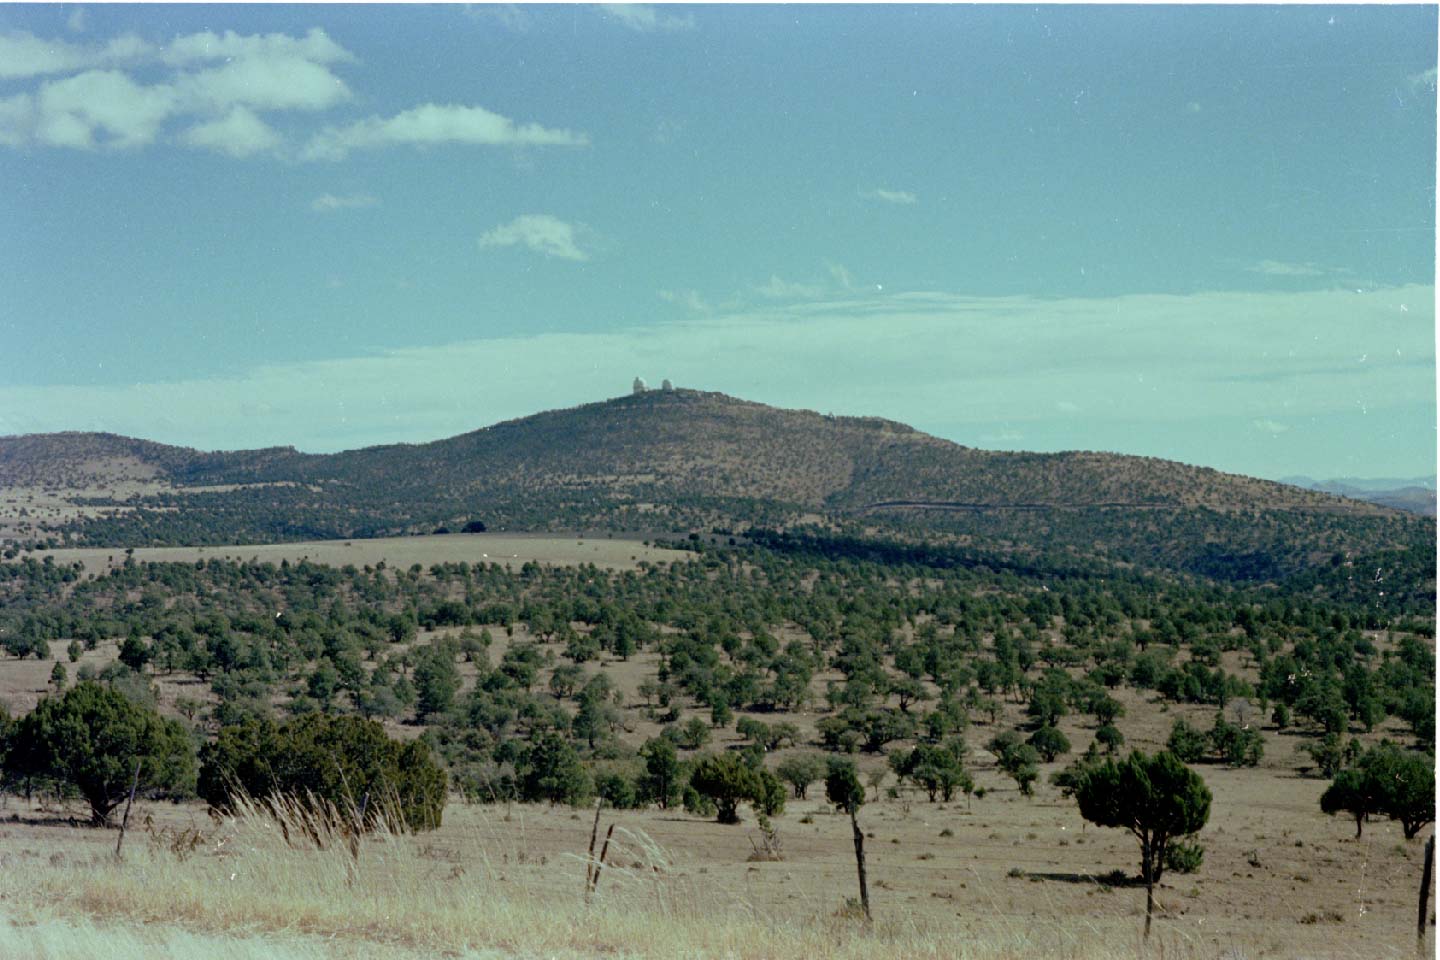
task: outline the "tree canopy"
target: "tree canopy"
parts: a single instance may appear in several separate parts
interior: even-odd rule
[[[134,781],[140,790],[188,790],[195,780],[194,746],[181,725],[127,699],[123,694],[95,682],[81,682],[61,696],[43,698],[33,711],[17,722],[10,736],[11,747],[4,761],[12,776],[47,777],[73,785],[91,807],[92,823],[107,825],[112,811],[126,798]]]
[[[1151,756],[1135,750],[1124,761],[1107,760],[1078,767],[1073,790],[1083,818],[1101,826],[1128,829],[1141,845],[1141,874],[1147,888],[1146,932],[1148,936],[1153,912],[1153,888],[1160,880],[1166,864],[1166,854],[1171,843],[1197,833],[1208,821],[1212,795],[1200,776],[1189,769],[1173,754],[1165,750]]]

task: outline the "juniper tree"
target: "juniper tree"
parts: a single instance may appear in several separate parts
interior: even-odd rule
[[[1163,875],[1171,844],[1184,841],[1204,827],[1208,819],[1212,795],[1201,778],[1167,750],[1150,757],[1136,750],[1121,763],[1111,759],[1078,767],[1073,791],[1083,817],[1099,826],[1125,828],[1135,836],[1141,846],[1141,874],[1146,887],[1145,937],[1150,933],[1154,904],[1154,888]]]
[[[7,771],[20,777],[48,777],[73,784],[90,806],[92,823],[107,826],[111,812],[127,795],[139,763],[138,782],[141,788],[189,789],[195,774],[194,749],[181,724],[136,704],[117,691],[93,682],[80,682],[63,695],[44,698],[31,713],[17,721],[9,739],[11,748],[5,759]]]

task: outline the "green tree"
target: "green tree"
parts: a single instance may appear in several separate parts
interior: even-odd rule
[[[347,818],[364,809],[363,829],[372,829],[383,821],[392,829],[425,830],[439,827],[446,799],[446,776],[422,739],[404,743],[388,738],[379,722],[358,717],[309,714],[284,724],[254,717],[221,729],[215,741],[202,748],[198,793],[216,810],[230,810],[241,795],[263,800],[284,799],[312,807],[318,813],[334,813]]]
[[[1256,766],[1263,755],[1263,738],[1258,730],[1249,726],[1242,726],[1228,722],[1222,716],[1217,714],[1214,726],[1208,735],[1213,749],[1224,761],[1232,766]]]
[[[132,670],[141,672],[150,658],[150,651],[137,632],[132,631],[121,644],[118,654],[119,661]]]
[[[1375,786],[1364,769],[1356,767],[1336,771],[1333,782],[1320,796],[1321,811],[1329,815],[1344,812],[1354,818],[1356,829],[1355,839],[1361,839],[1364,823],[1370,815],[1379,812],[1379,799],[1375,791]]]
[[[645,763],[645,771],[640,780],[640,792],[645,799],[656,804],[662,809],[668,809],[680,798],[682,791],[682,767],[678,759],[675,745],[668,740],[658,737],[649,740],[641,747],[639,753]]]
[[[728,753],[702,758],[691,771],[690,785],[702,796],[708,798],[716,804],[718,822],[728,824],[739,823],[738,806],[741,802],[757,802],[762,795],[763,786],[759,775],[734,754]]]
[[[1167,749],[1183,762],[1190,763],[1196,762],[1204,757],[1207,746],[1207,738],[1204,732],[1190,724],[1182,718],[1177,717],[1174,722],[1167,743]]]
[[[826,762],[822,757],[812,754],[798,754],[787,757],[777,765],[776,772],[780,778],[791,785],[795,799],[805,799],[809,785],[826,776]]]
[[[1124,736],[1118,728],[1111,724],[1107,724],[1096,730],[1095,741],[1105,748],[1107,753],[1115,753],[1124,742]]]
[[[1154,888],[1163,875],[1170,845],[1194,835],[1207,823],[1212,796],[1202,779],[1167,750],[1150,757],[1136,750],[1121,763],[1111,759],[1078,768],[1074,792],[1082,817],[1100,826],[1129,829],[1141,846],[1141,874],[1146,887],[1146,909],[1145,936],[1149,935],[1154,904]]]
[[[418,719],[423,722],[435,715],[447,713],[451,709],[460,686],[460,679],[453,655],[447,646],[431,646],[422,653],[414,669],[414,680],[416,687],[416,709]]]
[[[1033,795],[1033,783],[1039,777],[1038,765],[1040,758],[1038,751],[1032,745],[1020,741],[1019,736],[1013,731],[1006,731],[991,740],[986,747],[996,756],[999,767],[1016,782],[1022,794],[1027,797]]]
[[[758,813],[766,817],[778,816],[784,811],[786,790],[783,783],[776,774],[762,766],[755,770],[759,783],[754,800],[754,805]]]
[[[544,800],[576,805],[584,802],[593,795],[593,781],[585,768],[575,747],[554,731],[548,731],[531,744],[520,765],[524,769],[519,783],[521,798],[528,801]]]
[[[1051,726],[1041,726],[1026,741],[1036,750],[1046,762],[1052,762],[1057,756],[1070,752],[1071,745],[1067,737],[1058,728]]]
[[[7,770],[16,775],[47,777],[73,784],[90,806],[93,824],[108,825],[111,812],[127,795],[139,763],[139,788],[185,791],[193,784],[195,769],[194,749],[182,726],[130,701],[119,692],[85,680],[61,696],[44,698],[31,713],[18,721],[10,737],[12,747],[5,760]]]
[[[1329,815],[1344,811],[1355,818],[1358,839],[1366,818],[1373,813],[1382,813],[1400,822],[1406,839],[1412,839],[1424,825],[1433,821],[1435,810],[1434,781],[1435,773],[1433,757],[1402,749],[1386,741],[1366,752],[1354,767],[1339,771],[1331,785],[1320,797],[1321,810]]]

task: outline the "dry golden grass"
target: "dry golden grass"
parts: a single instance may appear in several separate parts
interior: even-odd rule
[[[276,563],[307,561],[339,567],[350,563],[358,567],[385,562],[389,567],[404,569],[418,563],[427,568],[434,563],[510,564],[517,569],[528,561],[557,566],[591,564],[606,570],[632,570],[641,562],[661,563],[693,557],[689,552],[648,546],[637,540],[619,538],[483,533],[203,547],[141,547],[132,552],[136,562],[192,562],[209,559]],[[115,548],[67,548],[28,554],[40,559],[48,555],[61,566],[80,562],[89,573],[100,574],[125,562],[125,551]]]
[[[593,902],[583,895],[589,817],[568,810],[452,806],[446,826],[436,834],[365,837],[354,853],[343,839],[327,834],[321,843],[287,843],[276,821],[255,811],[216,823],[170,811],[170,827],[132,832],[121,862],[113,858],[113,833],[55,825],[5,829],[5,854],[0,854],[0,957],[115,958],[596,957],[810,959],[1408,957],[1414,942],[1389,925],[1341,931],[1277,920],[1282,929],[1265,933],[1224,923],[1162,922],[1147,951],[1141,949],[1137,911],[1113,906],[1108,914],[1047,911],[1038,887],[1031,911],[973,880],[958,915],[917,911],[876,882],[892,854],[875,841],[876,923],[870,929],[843,914],[854,876],[843,869],[790,902],[721,882],[726,863],[714,862],[713,876],[687,850],[675,853],[656,843],[642,825],[670,826],[653,815],[615,817],[620,823]],[[744,847],[743,830],[688,822],[691,833],[722,835]],[[1131,889],[1106,896],[1140,905]],[[764,864],[766,870],[782,871],[802,864]]]

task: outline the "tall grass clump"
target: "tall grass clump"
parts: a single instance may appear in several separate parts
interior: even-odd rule
[[[118,861],[97,843],[90,859],[69,855],[0,872],[0,956],[100,958],[205,956],[238,960],[447,956],[513,960],[541,957],[722,958],[729,960],[802,960],[823,956],[842,960],[1041,957],[1134,958],[1139,955],[1133,922],[1084,920],[1051,924],[995,916],[948,923],[910,917],[902,905],[877,904],[874,923],[867,927],[836,910],[837,902],[808,902],[782,913],[726,896],[679,874],[667,853],[642,831],[616,827],[599,891],[586,903],[583,838],[572,857],[529,857],[513,826],[470,817],[439,835],[394,831],[380,815],[368,834],[355,831],[353,813],[307,800],[236,797],[228,812],[204,827],[196,843],[153,833]],[[1208,957],[1205,944],[1164,933],[1166,957]]]

